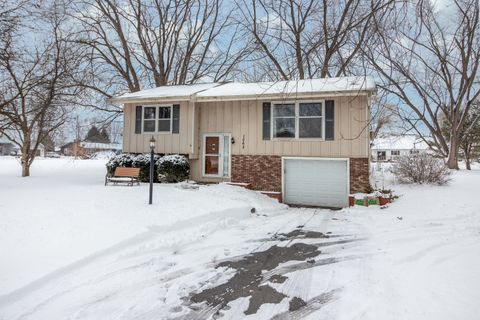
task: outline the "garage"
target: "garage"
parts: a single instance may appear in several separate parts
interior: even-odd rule
[[[348,159],[302,158],[294,158],[282,157],[283,171],[283,198],[285,203],[295,205],[300,205],[330,207],[344,207],[348,206],[349,184],[349,168]]]

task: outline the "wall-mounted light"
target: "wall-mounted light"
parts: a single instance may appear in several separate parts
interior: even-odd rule
[[[235,140],[234,137],[231,137],[231,144],[235,144]]]

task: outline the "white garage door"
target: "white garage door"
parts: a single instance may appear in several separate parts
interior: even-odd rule
[[[347,160],[330,160],[302,159],[286,159],[284,161],[284,202],[288,204],[317,206],[334,207],[344,207],[348,206],[348,191],[349,193],[348,183]]]

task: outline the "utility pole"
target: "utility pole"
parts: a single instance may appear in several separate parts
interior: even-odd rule
[[[80,144],[80,128],[79,117],[77,114],[76,119],[76,137],[74,143],[74,152],[75,160],[77,160],[79,144]]]

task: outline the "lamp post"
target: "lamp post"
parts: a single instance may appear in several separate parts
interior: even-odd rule
[[[152,138],[150,140],[150,151],[151,149],[150,156],[150,175],[149,197],[149,204],[152,204],[153,192],[154,169],[154,158],[155,140],[153,135]]]

